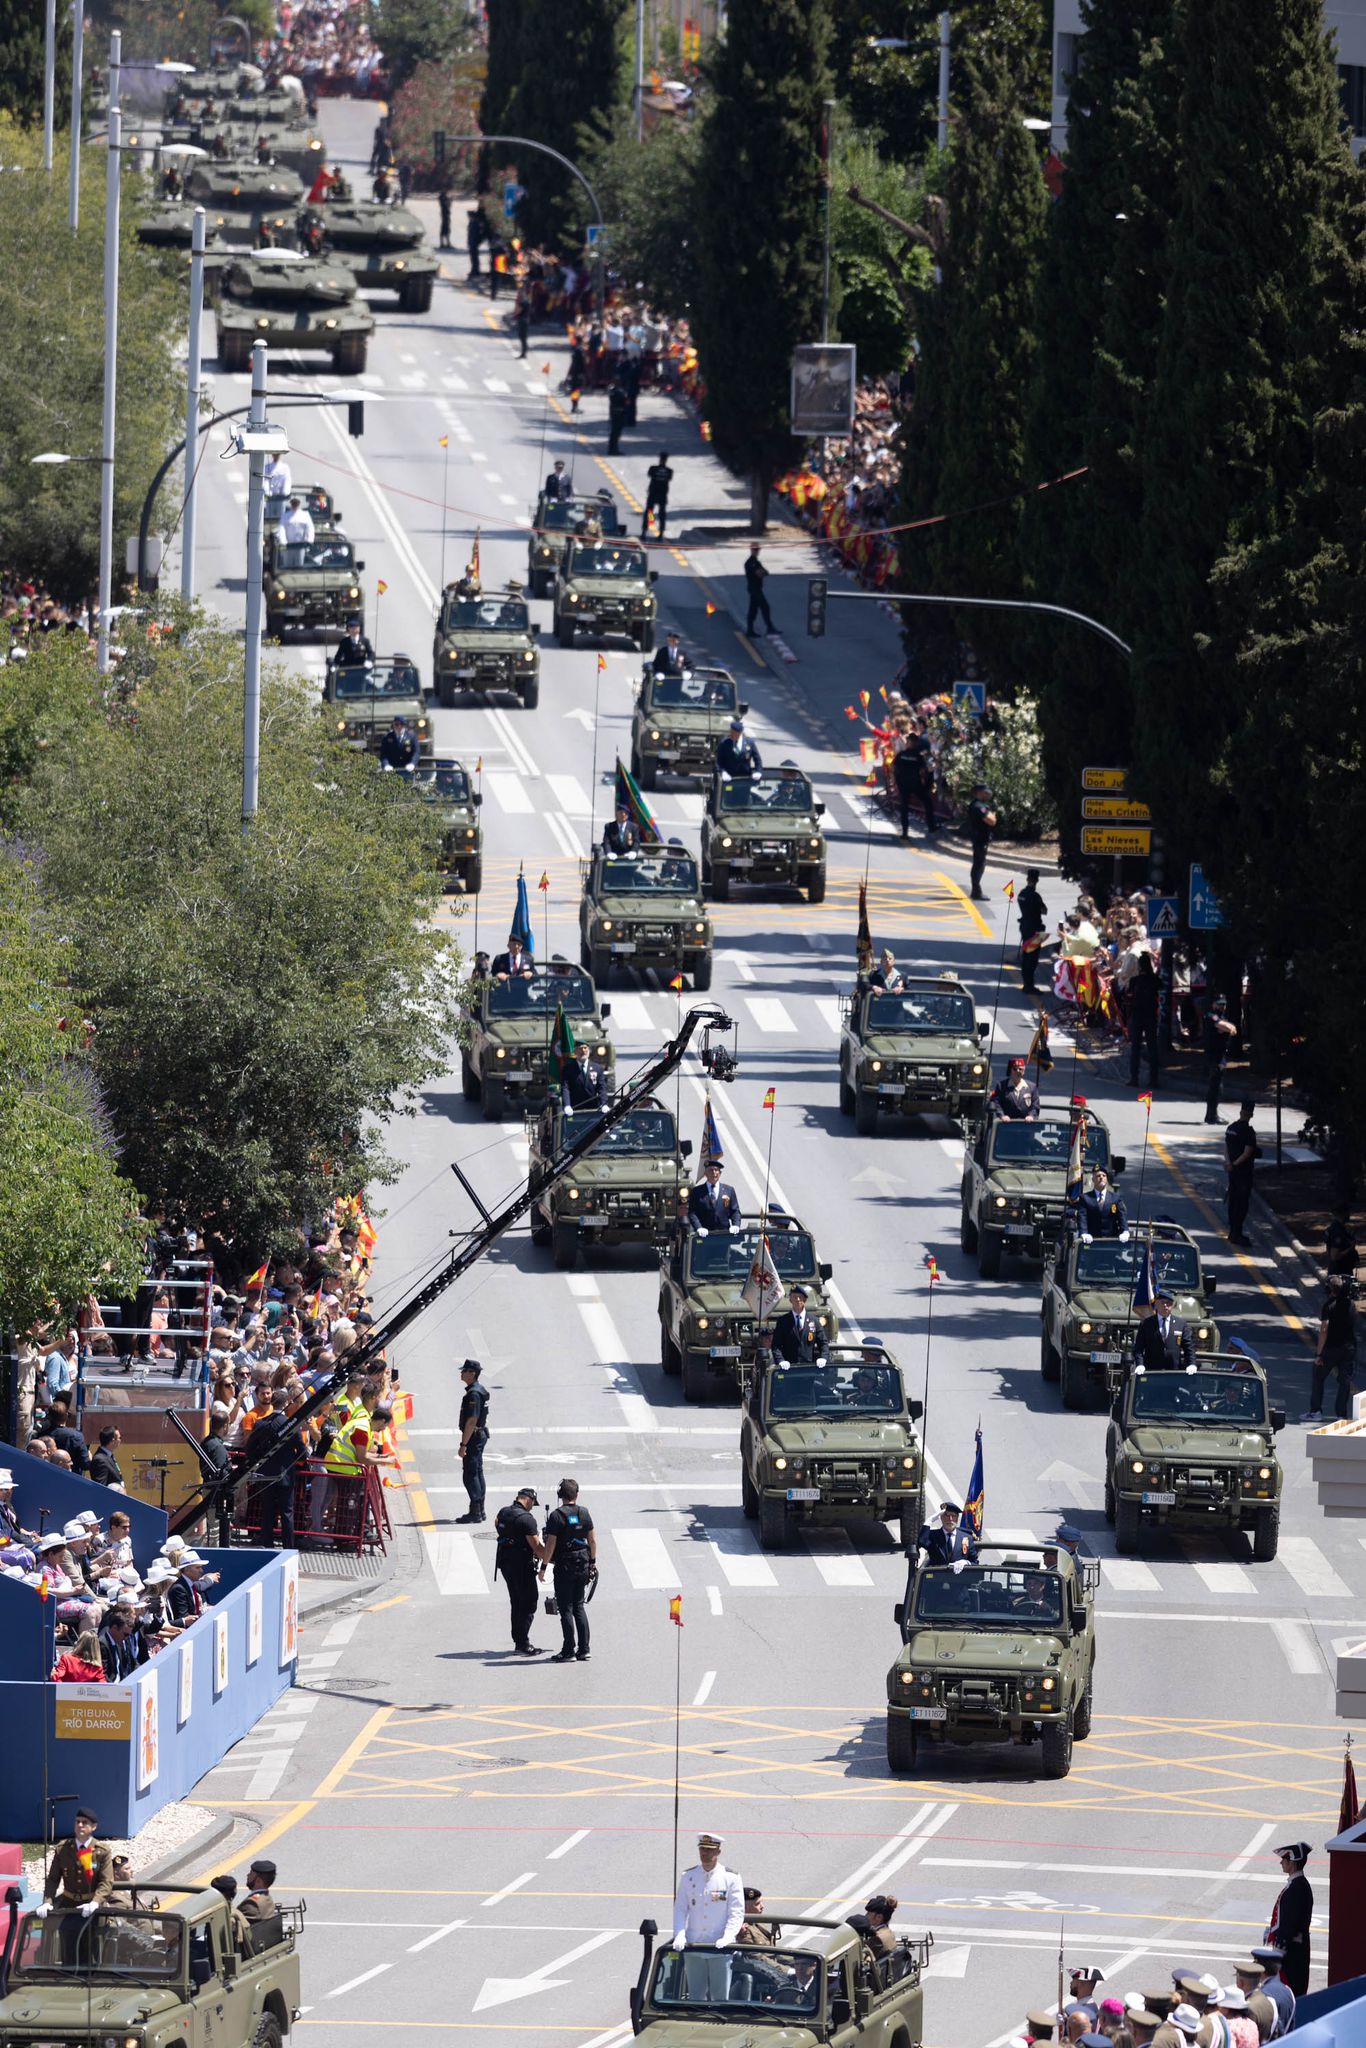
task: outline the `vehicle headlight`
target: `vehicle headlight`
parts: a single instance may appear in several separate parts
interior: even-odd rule
[[[662,736],[659,729],[651,728],[649,737],[655,741],[659,741]]]
[[[828,1320],[827,1316],[822,1314],[816,1318],[819,1326],[823,1329],[827,1326]]]
[[[522,657],[523,661],[527,663],[533,662],[535,658],[533,650],[525,650]]]
[[[705,921],[696,921],[693,927],[694,931],[700,934],[705,932]]]
[[[994,1199],[994,1205],[998,1210],[1003,1209],[1007,1206],[1007,1198],[1001,1195],[997,1195]]]
[[[566,603],[575,605],[578,601],[578,595],[572,590],[566,594]]]
[[[1273,1475],[1273,1468],[1267,1466],[1263,1466],[1258,1469],[1258,1478],[1263,1481],[1269,1481]]]
[[[466,827],[465,832],[466,840],[473,840],[476,836],[476,828],[472,827]]]
[[[809,845],[813,848],[819,848],[821,844],[821,840],[819,836],[812,836],[809,841]]]
[[[357,599],[360,595],[358,586],[350,586],[347,590],[347,596],[351,599]]]
[[[258,329],[268,329],[270,325],[269,317],[263,315],[257,317],[255,324]]]
[[[275,601],[279,601],[284,600],[287,594],[286,589],[282,586],[276,586],[272,592],[272,596]]]
[[[605,1043],[598,1043],[594,1049],[594,1057],[601,1059],[606,1056],[608,1049]]]
[[[335,329],[338,323],[335,316],[329,316],[325,319],[324,324],[327,329]]]
[[[406,261],[400,258],[395,260],[394,266],[395,270],[401,271],[406,269]]]
[[[1047,1692],[1055,1689],[1056,1680],[1051,1676],[1044,1676],[1041,1682],[1041,1689]]]
[[[1145,1465],[1143,1460],[1134,1458],[1131,1462],[1131,1470],[1134,1476],[1141,1476],[1145,1469]]]
[[[1093,1327],[1091,1323],[1087,1321],[1082,1321],[1078,1326],[1079,1334],[1083,1336],[1088,1336],[1092,1334]]]
[[[417,726],[419,730],[425,730],[427,723],[425,717],[420,717],[417,721]]]
[[[720,842],[723,848],[727,849],[731,848],[733,841],[731,837],[727,835],[723,835]]]
[[[881,1072],[883,1063],[879,1059],[875,1059],[870,1062],[871,1071],[876,1074]]]
[[[576,1187],[569,1188],[569,1198],[572,1202],[580,1200],[580,1190]]]
[[[1208,1339],[1209,1333],[1208,1326],[1202,1326],[1197,1327],[1196,1336],[1197,1341],[1204,1341]]]
[[[781,1472],[787,1470],[788,1460],[784,1457],[777,1457],[774,1462],[774,1469]]]
[[[972,1063],[971,1072],[974,1077],[980,1077],[984,1070],[984,1065],[980,1062]]]
[[[904,1469],[914,1469],[916,1464],[915,1456],[909,1455],[903,1457],[901,1462]]]
[[[903,1671],[898,1674],[900,1684],[905,1687],[910,1687],[914,1685],[915,1681],[914,1674],[909,1671]]]
[[[710,1323],[708,1318],[704,1316],[699,1316],[697,1320],[697,1326],[700,1331],[707,1331],[710,1327]]]
[[[496,1050],[496,1057],[499,1061],[506,1059],[506,1049],[499,1046]]]
[[[600,929],[605,932],[610,932],[613,928],[613,921],[609,918],[603,918],[600,922]]]
[[[337,731],[344,734],[347,729],[347,723],[344,719],[337,722]]]

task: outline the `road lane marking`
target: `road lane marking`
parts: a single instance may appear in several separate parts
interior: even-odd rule
[[[1040,1861],[1035,1858],[1014,1860],[963,1856],[927,1856],[921,1859],[921,1868],[958,1868],[974,1870],[1037,1871],[1053,1874],[1080,1874],[1090,1876],[1116,1876],[1141,1879],[1152,1878],[1170,1879],[1199,1878],[1221,1881],[1240,1872],[1244,1859],[1239,1859],[1236,1870],[1231,1866],[1221,1870],[1157,1866],[1132,1862],[1122,1865]],[[1281,1886],[1285,1881],[1281,1874],[1256,1874],[1247,1881]],[[1274,1823],[1261,1832],[1260,1841],[1273,1830]]]
[[[323,1995],[327,1998],[331,1999],[345,1994],[372,1980],[392,1968],[392,1963],[386,1962],[377,1965]]]
[[[611,1534],[630,1583],[637,1590],[677,1589],[682,1584],[659,1532],[653,1529],[614,1530]]]
[[[468,1921],[463,1918],[445,1924],[410,1946],[407,1951],[411,1954],[420,1952],[433,1945],[450,1933],[468,1925]]]
[[[815,1006],[820,1018],[832,1035],[838,1037],[842,1029],[842,1015],[840,1002],[834,998],[815,998]]]
[[[919,1832],[935,1811],[935,1802],[924,1802],[891,1839],[872,1854],[844,1880],[841,1888],[815,1903],[805,1917],[816,1919],[824,1918],[841,1903],[867,1889],[870,1874],[878,1869],[888,1856],[909,1839],[917,1840]]]
[[[484,778],[485,785],[492,792],[501,810],[511,814],[529,814],[534,810],[532,800],[518,776],[486,771]]]
[[[619,1402],[628,1428],[635,1434],[652,1433],[654,1422],[650,1405],[634,1367],[629,1361],[626,1351],[609,1311],[601,1300],[579,1298],[577,1305],[597,1361],[602,1364]]]
[[[357,1614],[343,1619],[333,1624],[322,1644],[323,1649],[340,1648],[349,1643],[354,1635],[363,1616]]]
[[[1247,1572],[1241,1566],[1231,1563],[1196,1563],[1194,1568],[1197,1575],[1211,1592],[1225,1596],[1253,1597],[1256,1589]]]
[[[755,997],[745,996],[744,1001],[757,1027],[765,1033],[789,1034],[797,1032],[797,1026],[781,1000],[771,997]]]
[[[584,1828],[573,1833],[555,1849],[550,1852],[547,1860],[559,1860],[590,1835],[592,1829]]]
[[[709,1585],[707,1589],[710,1614],[715,1617],[721,1617],[723,1613],[722,1595],[719,1586]]]
[[[1118,1592],[1160,1592],[1160,1582],[1149,1566],[1141,1561],[1128,1559],[1101,1559],[1101,1572],[1107,1583]]]
[[[1317,1544],[1310,1538],[1281,1535],[1278,1546],[1278,1560],[1307,1595],[1316,1598],[1352,1598],[1352,1590],[1331,1565]]]
[[[483,1907],[490,1907],[499,1903],[507,1897],[520,1890],[534,1879],[537,1874],[534,1870],[524,1873],[482,1901]]]
[[[848,1548],[841,1551],[819,1551],[811,1548],[808,1553],[824,1583],[834,1588],[871,1587],[874,1582],[862,1559]]]
[[[568,818],[590,818],[591,810],[588,794],[579,780],[575,776],[548,774],[545,778],[554,796],[556,802]]]
[[[1151,1147],[1181,1192],[1202,1215],[1218,1238],[1225,1237],[1225,1225],[1214,1209],[1196,1189],[1173,1157],[1166,1143],[1154,1134],[1150,1138]],[[1239,1248],[1230,1246],[1229,1251],[1247,1271],[1260,1291],[1274,1303],[1283,1320],[1309,1342],[1305,1321],[1290,1308],[1280,1291],[1268,1281],[1255,1261]]]
[[[612,1013],[611,1018],[614,1035],[637,1033],[654,1037],[659,1036],[659,1030],[653,1022],[643,996],[632,992],[614,993],[610,997]]]
[[[1228,1877],[1237,1876],[1262,1848],[1280,1824],[1276,1822],[1268,1822],[1259,1827],[1244,1850],[1231,1860],[1221,1875]],[[1274,1882],[1279,1884],[1283,1881],[1279,1873],[1255,1881]]]
[[[777,1587],[776,1575],[765,1557],[754,1547],[754,1540],[748,1529],[705,1524],[710,1546],[728,1583],[736,1587]]]
[[[1311,1628],[1307,1622],[1278,1621],[1272,1624],[1272,1632],[1284,1654],[1292,1675],[1319,1677],[1323,1674],[1324,1668]]]
[[[713,1688],[717,1675],[716,1670],[705,1672],[692,1702],[693,1707],[699,1707],[705,1704]]]
[[[426,1528],[421,1531],[439,1595],[448,1596],[477,1596],[489,1594],[489,1588],[473,1537],[468,1531]],[[432,1490],[439,1492],[464,1492],[463,1487]]]

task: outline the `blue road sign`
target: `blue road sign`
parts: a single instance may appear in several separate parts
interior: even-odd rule
[[[517,181],[508,181],[503,188],[503,209],[505,218],[513,219],[521,200],[525,195],[525,189]]]
[[[1190,867],[1189,894],[1189,922],[1192,930],[1214,930],[1222,927],[1225,921],[1217,896],[1208,882],[1200,865],[1192,863]]]
[[[1172,895],[1148,894],[1146,898],[1146,911],[1147,933],[1150,938],[1160,938],[1178,935],[1180,928],[1179,897]]]
[[[980,718],[984,715],[986,686],[984,682],[974,681],[955,681],[952,690],[952,708],[954,712]]]
[[[589,252],[596,252],[603,236],[603,227],[601,223],[592,223],[587,226],[584,232],[585,246]]]

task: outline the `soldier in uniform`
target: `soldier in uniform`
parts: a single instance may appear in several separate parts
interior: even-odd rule
[[[1236,1964],[1234,1973],[1238,1988],[1244,1996],[1247,2012],[1257,2027],[1259,2040],[1265,2042],[1276,2032],[1279,2023],[1276,2006],[1263,1988],[1264,1972],[1262,1965],[1254,1960]]]
[[[415,767],[417,756],[417,740],[405,717],[398,713],[393,719],[390,732],[386,734],[379,748],[379,759],[385,767],[400,773],[411,772]]]
[[[869,974],[867,985],[869,989],[892,993],[900,992],[903,987],[903,979],[895,964],[894,956],[890,948],[884,947],[880,954],[877,967]]]
[[[687,673],[689,665],[682,647],[680,634],[677,629],[669,629],[666,638],[666,644],[656,652],[652,666],[652,673],[669,676],[681,676]]]
[[[762,761],[756,744],[745,735],[742,718],[737,716],[731,719],[728,735],[719,742],[716,757],[717,770],[725,777],[751,777],[762,773]]]
[[[1194,1351],[1186,1325],[1173,1314],[1174,1300],[1171,1292],[1158,1288],[1153,1314],[1141,1316],[1134,1340],[1134,1364],[1149,1370],[1183,1370],[1194,1364]]]
[[[1275,2007],[1279,2022],[1276,2034],[1283,2035],[1292,2031],[1297,2001],[1295,1994],[1283,1976],[1284,1951],[1278,1944],[1270,1943],[1253,1947],[1252,1958],[1264,1972],[1262,1990]]]
[[[648,536],[651,513],[655,515],[659,539],[664,538],[668,506],[668,499],[673,473],[667,458],[667,451],[661,451],[658,461],[651,465],[647,473],[647,492],[642,523],[641,539],[645,540]]]
[[[278,1903],[274,1900],[271,1888],[277,1877],[277,1866],[272,1860],[259,1858],[252,1863],[246,1878],[247,1892],[240,1909],[241,1916],[249,1925],[253,1950],[259,1950],[273,1946],[283,1938],[283,1920]]]
[[[698,1837],[698,1863],[683,1871],[677,1886],[673,1922],[672,1945],[675,1949],[705,1947],[724,1949],[735,1944],[744,1921],[744,1895],[740,1875],[727,1869],[719,1860],[724,1838],[705,1832]],[[725,1996],[729,1971],[724,1958],[687,1957],[685,1967],[686,1995],[691,1999]]]
[[[336,648],[333,659],[334,667],[341,668],[370,666],[374,660],[374,649],[368,638],[362,635],[360,625],[355,619],[348,623],[345,635]]]
[[[546,498],[553,501],[568,499],[572,494],[572,481],[566,470],[565,461],[556,457],[552,470],[546,477],[544,491]]]
[[[824,1363],[828,1358],[828,1347],[825,1332],[816,1321],[807,1315],[808,1288],[800,1282],[794,1282],[789,1291],[790,1308],[775,1320],[771,1335],[771,1347],[774,1356],[792,1364]]]
[[[1038,1117],[1041,1105],[1038,1089],[1028,1078],[1025,1059],[1013,1056],[1008,1062],[1005,1076],[996,1085],[989,1099],[992,1112],[1010,1120],[1032,1120]]]
[[[688,1227],[694,1234],[705,1235],[713,1231],[735,1231],[741,1223],[741,1211],[734,1188],[720,1179],[724,1161],[720,1154],[714,1154],[705,1162],[703,1183],[692,1186],[688,1197],[687,1210]]]
[[[618,856],[627,855],[637,850],[640,844],[640,835],[627,806],[619,803],[616,807],[614,819],[607,824],[604,830],[603,845],[606,852]]]
[[[1310,1961],[1310,1930],[1313,1912],[1313,1891],[1304,1872],[1311,1850],[1310,1843],[1301,1841],[1283,1845],[1275,1851],[1286,1879],[1274,1903],[1264,1938],[1269,1945],[1273,1943],[1284,1952],[1279,1974],[1298,1999],[1308,1992]]]
[[[561,1100],[563,1109],[568,1113],[577,1110],[606,1107],[607,1099],[606,1073],[602,1066],[590,1057],[585,1047],[577,1045],[562,1069]]]
[[[60,1930],[63,1965],[79,1961],[85,1924],[113,1895],[112,1853],[107,1844],[96,1839],[98,1818],[91,1810],[81,1807],[74,1816],[72,1836],[57,1845],[45,1879],[43,1900],[36,1910],[39,1918],[47,1918],[55,1904],[65,1914]]]
[[[1098,1238],[1128,1242],[1127,1214],[1118,1193],[1110,1188],[1107,1171],[1101,1164],[1093,1168],[1092,1187],[1082,1193],[1078,1220],[1081,1239],[1084,1244]]]
[[[972,851],[970,871],[970,895],[980,901],[984,894],[981,885],[991,833],[997,822],[997,814],[990,807],[990,792],[984,783],[976,783],[973,789],[965,820]]]
[[[464,1391],[458,1420],[461,1433],[459,1449],[462,1465],[462,1481],[469,1499],[469,1511],[457,1518],[460,1523],[481,1523],[485,1521],[485,1482],[483,1456],[489,1433],[488,1426],[489,1393],[481,1384],[482,1363],[475,1359],[466,1359],[459,1370]]]
[[[494,956],[491,966],[491,973],[494,979],[531,978],[535,975],[534,963],[520,934],[515,931],[509,933],[506,952]]]

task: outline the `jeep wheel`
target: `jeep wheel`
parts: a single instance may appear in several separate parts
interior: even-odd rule
[[[681,1354],[679,1348],[672,1338],[662,1311],[660,1317],[660,1337],[661,1367],[664,1374],[669,1377],[679,1377],[682,1367]]]
[[[699,993],[708,991],[712,983],[713,956],[710,951],[697,956],[692,969],[694,988]]]
[[[254,2035],[253,2048],[281,2048],[282,2038],[280,2025],[272,2013],[265,2012],[259,2021]]]
[[[826,876],[824,867],[811,873],[806,885],[807,901],[814,906],[825,901],[826,889]]]
[[[1252,1558],[1258,1562],[1268,1562],[1275,1559],[1278,1548],[1280,1509],[1279,1503],[1273,1503],[1257,1509],[1252,1538]]]
[[[659,777],[659,764],[657,756],[640,757],[639,770],[636,774],[636,779],[643,790],[651,792],[657,790]]]
[[[907,1716],[889,1711],[886,1720],[886,1746],[888,1766],[893,1773],[911,1773],[916,1769],[918,1744],[916,1724]]]
[[[346,335],[336,345],[333,352],[334,369],[338,375],[353,375],[363,373],[366,367],[368,348],[368,336],[362,335]]]
[[[728,902],[730,895],[730,871],[724,866],[719,867],[712,863],[710,877],[711,892],[714,900],[719,903]]]
[[[482,883],[482,856],[476,856],[470,860],[466,867],[465,880],[466,893],[472,895],[480,893]]]
[[[285,629],[284,622],[277,616],[267,611],[265,619],[265,639],[270,640],[278,640],[283,644]]]
[[[1061,1364],[1062,1392],[1063,1403],[1066,1408],[1075,1410],[1088,1406],[1088,1382],[1085,1366],[1068,1352],[1063,1356]]]
[[[853,1117],[855,1110],[855,1091],[848,1083],[841,1072],[839,1079],[839,1107],[841,1114],[847,1117]]]
[[[855,1100],[855,1123],[858,1133],[865,1136],[876,1135],[878,1126],[878,1098],[866,1091],[856,1091]]]
[[[453,681],[449,677],[439,676],[437,682],[437,695],[440,706],[447,709],[454,709],[456,704],[456,693]]]
[[[534,673],[520,683],[518,691],[523,707],[528,710],[536,709],[539,702],[539,673]]]
[[[900,1507],[898,1519],[899,1542],[901,1549],[909,1554],[914,1551],[922,1524],[922,1502],[918,1499],[910,1504],[904,1504]]]
[[[483,1111],[485,1119],[491,1121],[501,1120],[504,1114],[506,1093],[505,1085],[501,1082],[489,1081],[482,1085],[482,1097]]]
[[[233,331],[225,332],[220,330],[218,336],[218,355],[220,367],[225,373],[236,373],[246,368],[250,361],[250,350],[245,337]]]
[[[1057,1779],[1067,1776],[1071,1766],[1073,1735],[1072,1718],[1070,1713],[1057,1721],[1043,1725],[1041,1742],[1043,1774],[1046,1778]]]
[[[696,1405],[704,1405],[711,1395],[713,1377],[705,1360],[692,1350],[685,1350],[682,1355],[682,1376],[683,1390],[686,1401]]]
[[[978,1234],[978,1269],[981,1277],[992,1279],[1000,1276],[1004,1246],[1004,1234],[984,1227]]]
[[[965,1198],[961,1211],[960,1220],[960,1246],[963,1252],[970,1255],[976,1252],[978,1244],[978,1231]]]
[[[1074,1710],[1072,1732],[1074,1741],[1083,1741],[1090,1735],[1092,1725],[1094,1673],[1093,1669],[1088,1672],[1085,1688]]]
[[[1042,1380],[1047,1383],[1055,1384],[1060,1380],[1061,1362],[1058,1351],[1052,1342],[1046,1324],[1041,1331],[1041,1357],[1040,1366]]]
[[[759,1496],[747,1468],[742,1467],[741,1481],[742,1491],[742,1511],[745,1517],[751,1521],[758,1518],[760,1507]]]
[[[573,623],[557,614],[554,619],[553,628],[558,644],[561,648],[572,649],[575,641],[575,627]]]
[[[532,1207],[529,1218],[531,1242],[539,1249],[548,1249],[552,1243],[552,1227],[539,1207]]]
[[[564,1222],[557,1219],[552,1224],[552,1245],[554,1264],[558,1269],[565,1270],[572,1268],[576,1264],[579,1247],[579,1229],[573,1222]]]
[[[790,1537],[790,1509],[787,1501],[764,1497],[759,1500],[760,1545],[763,1550],[772,1551],[786,1547]]]
[[[1107,1524],[1114,1526],[1116,1519],[1116,1496],[1112,1473],[1107,1469],[1103,1493],[1104,1514]]]
[[[591,971],[592,953],[586,939],[581,937],[580,950],[581,965],[585,971]]]
[[[1132,1555],[1138,1548],[1140,1528],[1141,1511],[1139,1502],[1131,1498],[1117,1497],[1115,1504],[1115,1540],[1117,1553],[1122,1556]]]
[[[609,950],[589,948],[589,971],[595,984],[599,988],[606,986],[611,970],[611,956]]]
[[[654,653],[656,641],[655,627],[652,623],[641,627],[638,638],[639,647],[642,654]]]
[[[467,1102],[474,1102],[480,1100],[481,1086],[479,1078],[472,1066],[467,1053],[462,1050],[461,1065],[462,1095]]]

